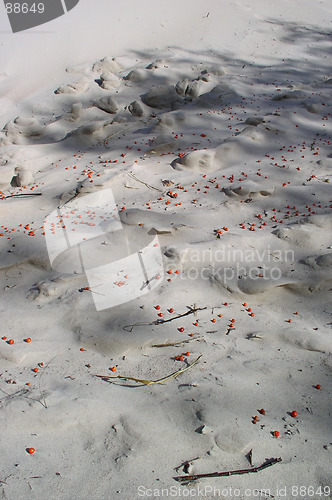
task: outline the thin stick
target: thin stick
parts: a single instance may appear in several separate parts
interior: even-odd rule
[[[199,308],[194,307],[190,307],[188,312],[178,315],[166,320],[162,319],[158,319],[152,322],[142,322],[124,326],[123,329],[127,331],[132,332],[135,326],[143,326],[158,325],[170,322],[186,316],[191,314],[195,314],[198,310],[199,311],[207,309],[207,307]]]
[[[2,199],[6,199],[14,197],[18,197],[33,196],[40,196],[43,194],[41,193],[23,193],[19,194],[14,194],[2,197],[0,198]]]
[[[198,479],[216,477],[222,477],[235,475],[239,475],[251,473],[257,473],[273,465],[282,461],[282,458],[270,458],[272,459],[267,459],[264,463],[259,466],[248,469],[244,469],[222,472],[218,472],[203,474],[189,475],[173,477],[173,479],[180,482],[193,481]]]
[[[138,182],[141,183],[150,189],[155,190],[159,192],[163,192],[164,191],[160,189],[153,186],[152,186],[136,177],[132,172],[128,173],[129,176]]]
[[[204,338],[202,337],[194,337],[196,338],[181,340],[183,341],[177,341],[177,342],[161,344],[153,345],[151,347],[159,348],[173,346],[178,346],[187,343],[202,339]]]
[[[167,376],[160,379],[154,380],[156,381],[151,380],[139,379],[133,377],[121,376],[119,375],[114,377],[112,376],[95,375],[95,376],[103,379],[108,381],[108,380],[112,379],[131,380],[139,383],[143,385],[151,385],[162,384],[162,383],[183,373],[196,364],[197,364],[202,355],[201,355],[196,358],[197,359],[184,368],[173,373]]]

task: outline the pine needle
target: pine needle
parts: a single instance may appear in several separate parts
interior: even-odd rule
[[[190,368],[197,364],[202,355],[200,355],[190,364],[184,368],[173,373],[167,376],[157,380],[150,380],[140,379],[132,377],[117,375],[119,376],[95,375],[95,376],[103,379],[107,381],[111,379],[130,380],[134,381],[143,385],[151,385],[162,384],[162,383],[183,373],[189,369]]]
[[[194,337],[196,338],[188,339],[184,339],[184,340],[171,343],[159,344],[152,345],[151,347],[160,348],[162,347],[177,346],[198,340],[200,340],[204,337]]]

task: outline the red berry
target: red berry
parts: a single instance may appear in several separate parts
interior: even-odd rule
[[[32,455],[33,454],[35,453],[35,449],[33,448],[29,448],[28,447],[27,452]]]
[[[266,413],[265,409],[261,409],[257,411],[262,415],[265,415]]]
[[[298,416],[298,412],[294,410],[294,411],[291,412],[291,416],[294,418],[296,418]]]
[[[156,310],[160,310],[161,309],[160,305],[156,305],[155,308]]]
[[[184,332],[184,328],[182,327],[181,326],[178,330],[180,331],[178,332],[182,332],[180,333]]]
[[[319,384],[318,384],[314,387],[318,390],[320,390],[321,389],[321,385]]]
[[[273,436],[277,438],[280,436],[280,432],[278,431],[273,431]]]

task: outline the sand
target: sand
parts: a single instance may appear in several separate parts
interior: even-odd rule
[[[176,4],[173,0],[159,10],[149,2],[126,13],[128,26],[121,38],[116,24],[111,47],[107,26],[115,4],[105,1],[97,13],[99,39],[93,40],[98,27],[91,22],[91,35],[84,38],[88,7],[83,3],[54,24],[54,33],[43,33],[50,43],[47,56],[43,46],[29,65],[22,59],[25,52],[32,49],[44,31],[32,30],[33,36],[1,34],[5,48],[13,37],[10,52],[4,54],[4,73],[0,78],[3,128],[0,132],[0,267],[1,304],[0,369],[1,460],[0,495],[7,500],[49,499],[228,498],[332,498],[331,376],[332,372],[331,308],[332,257],[331,228],[331,56],[330,5],[326,2],[287,2],[267,6],[265,2],[217,2]],[[283,460],[258,473],[201,479],[182,486],[174,476],[255,468],[273,457]],[[142,384],[129,378],[157,381],[185,368],[189,369],[158,384]],[[54,49],[63,47],[62,32],[70,47],[61,62]],[[69,35],[65,28],[76,12],[76,24]],[[125,7],[119,9],[120,26],[125,22]],[[81,37],[85,55],[72,41]]]

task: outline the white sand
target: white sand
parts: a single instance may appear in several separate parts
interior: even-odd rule
[[[91,10],[89,2],[83,0],[71,13],[41,28],[15,35],[1,33],[0,101],[3,109],[0,137],[0,245],[1,325],[0,368],[1,463],[0,494],[3,499],[130,499],[154,497],[221,498],[332,498],[331,454],[332,450],[331,374],[332,370],[331,309],[330,295],[332,278],[331,209],[332,126],[331,121],[331,4],[327,1],[254,2],[168,2],[159,7],[147,0],[134,7],[105,0]],[[251,449],[253,467],[270,458],[282,458],[281,462],[257,474],[205,479],[183,486],[172,478],[188,471],[181,464],[191,460],[190,474],[251,468],[246,456]],[[157,380],[185,367],[201,355],[199,362],[184,373],[161,384],[141,387],[135,381],[104,381],[95,374]],[[152,322],[184,314],[193,306],[205,309],[161,325]],[[65,220],[67,239],[62,240],[57,214]],[[152,345],[183,341],[188,343],[160,348]],[[107,278],[98,270],[108,264]],[[69,240],[74,248],[62,253]],[[139,287],[141,294],[127,303]],[[80,255],[75,244],[82,241]],[[8,31],[6,19],[0,27]],[[148,287],[140,287],[147,276]]]

